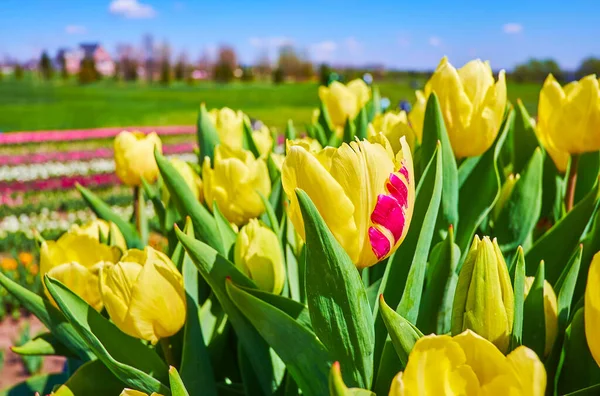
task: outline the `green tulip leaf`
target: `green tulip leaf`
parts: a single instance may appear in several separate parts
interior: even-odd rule
[[[164,384],[168,383],[167,378],[168,368],[155,351],[149,348],[138,339],[130,336],[119,330],[115,325],[92,308],[83,300],[60,282],[45,275],[44,281],[48,290],[65,316],[99,359],[104,363],[113,374],[131,388],[143,390],[148,393],[156,392],[165,394],[169,394],[169,389]]]
[[[128,386],[121,381],[99,360],[95,360],[86,363],[78,368],[69,379],[54,392],[52,396],[94,396],[115,395],[120,394],[123,389]]]
[[[368,121],[367,112],[364,106],[359,112],[357,116],[354,121],[356,129],[355,136],[361,140],[368,139]]]
[[[575,189],[574,203],[576,204],[582,199],[593,189],[595,184],[598,179],[600,168],[600,154],[598,151],[579,154],[577,177]]]
[[[513,133],[514,159],[512,172],[521,174],[534,154],[534,151],[540,146],[536,134],[531,118],[521,100],[522,99],[518,99],[515,109],[515,117]]]
[[[349,143],[355,140],[354,139],[356,135],[356,126],[354,122],[348,118],[347,117],[344,127],[343,142],[348,143]]]
[[[382,294],[379,299],[380,307],[380,312],[389,334],[393,346],[398,356],[403,367],[405,367],[408,362],[408,358],[415,343],[424,335],[416,326],[389,307],[385,301],[385,300]]]
[[[61,311],[54,307],[48,300],[41,297],[10,279],[2,273],[0,273],[0,284],[22,304],[25,309],[35,315],[45,327],[51,331],[53,336],[69,350],[83,361],[96,359],[94,353],[80,336],[71,324],[67,320]]]
[[[213,213],[217,227],[217,229],[221,237],[222,244],[224,251],[225,255],[229,257],[231,253],[231,250],[236,242],[237,236],[230,223],[225,217],[219,208],[215,200],[213,203]]]
[[[304,394],[309,395],[321,395],[326,394],[327,386],[327,373],[331,363],[328,352],[318,339],[314,333],[299,323],[294,318],[283,311],[238,287],[230,279],[227,283],[227,293],[239,309],[254,326],[266,341],[282,359],[290,373]]]
[[[297,134],[292,120],[290,119],[288,119],[288,121],[286,125],[285,134],[286,139],[288,140],[292,140],[297,138]]]
[[[109,205],[102,200],[90,190],[78,184],[77,183],[76,187],[86,202],[98,217],[107,221],[112,222],[117,226],[122,233],[128,247],[129,248],[134,248],[143,249],[144,245],[140,236],[133,225],[127,221],[120,215],[113,211]]]
[[[525,281],[526,277],[524,253],[522,248],[518,246],[516,254],[509,270],[511,273],[513,280],[514,304],[514,317],[509,349],[512,350],[523,344],[524,305],[525,301],[524,295],[525,289]]]
[[[304,191],[297,188],[296,192],[304,222],[306,238],[306,292],[311,321],[314,331],[330,353],[332,358],[341,362],[346,382],[354,386],[370,388],[373,374],[373,319],[365,288],[357,269],[326,225],[321,215],[309,197]]]
[[[248,150],[253,154],[255,158],[260,158],[260,153],[256,144],[253,137],[253,130],[248,117],[244,117],[243,128],[243,147]]]
[[[523,344],[533,350],[538,356],[543,357],[545,349],[545,336],[546,330],[545,321],[544,298],[544,292],[545,266],[543,261],[539,266],[532,285],[523,306]]]
[[[571,309],[573,305],[573,298],[580,268],[583,251],[583,246],[581,245],[576,250],[564,268],[562,273],[555,285],[555,290],[557,294],[558,322],[559,329],[558,334],[562,334],[568,323],[571,313]]]
[[[331,136],[335,133],[334,129],[327,107],[324,102],[321,101],[320,104],[318,120],[317,121],[318,125],[323,133],[322,139],[323,138],[325,142],[328,141]],[[317,130],[317,136],[321,133]],[[326,144],[321,143],[324,148]]]
[[[198,145],[200,152],[198,163],[202,164],[205,157],[208,156],[213,162],[214,151],[215,147],[220,143],[219,134],[208,112],[204,103],[202,103],[198,114],[197,125],[197,135]]]
[[[366,389],[354,388],[348,388],[344,382],[342,376],[339,362],[335,362],[331,367],[329,375],[329,396],[377,396],[372,392]]]
[[[172,396],[190,396],[176,368],[171,366],[169,369],[169,379],[171,391]],[[201,393],[204,394],[206,393]]]
[[[75,354],[64,345],[51,333],[43,333],[22,345],[16,346],[12,346],[11,349],[13,352],[23,356],[64,356],[70,358],[79,358]]]
[[[42,374],[33,376],[20,383],[0,391],[0,396],[34,395],[38,393],[42,395],[47,395],[51,393],[55,387],[64,383],[68,378],[68,374],[64,373],[58,373],[54,374]]]

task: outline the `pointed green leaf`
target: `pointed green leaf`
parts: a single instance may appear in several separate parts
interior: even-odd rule
[[[279,178],[280,180],[281,174],[281,173],[273,159],[272,153],[269,153],[266,160],[269,177],[271,181],[272,184],[276,183]]]
[[[504,143],[506,136],[514,121],[514,111],[511,110],[501,129],[495,142],[482,156],[463,183],[459,191],[459,222],[456,231],[456,242],[460,249],[463,256],[464,257],[468,251],[469,246],[477,229],[492,208],[498,197],[500,190],[500,183],[499,172],[496,164],[501,149]]]
[[[348,143],[353,142],[356,135],[356,126],[354,122],[348,118],[347,118],[345,123],[344,128],[343,142]]]
[[[357,388],[348,388],[345,384],[342,376],[339,362],[335,362],[331,367],[329,378],[329,396],[375,396],[375,394],[369,390]]]
[[[318,121],[317,122],[324,134],[325,142],[331,137],[331,135],[335,133],[333,125],[326,105],[321,101],[320,105]],[[326,144],[322,144],[324,148]]]
[[[368,103],[368,121],[371,122],[378,115],[382,113],[381,104],[381,97],[380,92],[378,86],[373,85],[371,88],[372,92],[372,99]]]
[[[318,140],[322,147],[326,147],[328,143],[329,139],[329,138],[324,129],[320,124],[314,124],[312,128],[313,133],[316,140]]]
[[[262,220],[266,225],[270,227],[277,235],[281,235],[281,232],[275,211],[271,204],[261,193],[257,191],[265,208],[266,219],[267,221]]]
[[[71,358],[79,358],[75,354],[66,347],[51,333],[43,333],[22,345],[16,346],[12,346],[11,349],[13,352],[23,356],[39,356],[48,355],[63,356]]]
[[[253,154],[255,158],[260,158],[260,153],[256,144],[253,138],[253,132],[252,127],[248,118],[244,116],[243,129],[243,134],[244,132],[243,138],[244,148],[248,150]]]
[[[544,287],[545,272],[543,260],[539,266],[534,280],[530,290],[524,303],[523,312],[523,344],[533,350],[540,357],[544,356],[545,344],[545,322],[544,299],[543,291]]]
[[[423,333],[414,325],[412,323],[390,308],[385,301],[382,294],[379,299],[380,305],[380,312],[385,324],[395,350],[404,368],[408,362],[409,355],[416,342],[419,338],[423,337]]]
[[[59,341],[74,354],[78,356],[84,361],[95,359],[95,355],[85,342],[79,335],[65,317],[62,312],[53,306],[48,300],[43,298],[21,286],[0,272],[0,284],[20,302],[25,309],[35,315],[46,328],[50,330],[55,337]]]
[[[436,94],[432,92],[427,101],[423,129],[423,134],[421,148],[421,173],[423,173],[426,166],[435,153],[438,146],[438,142],[441,142],[441,147],[443,166],[442,210],[441,214],[443,219],[442,227],[446,228],[451,225],[455,226],[458,222],[458,196],[459,194],[457,165],[445,125],[438,98]]]
[[[513,328],[511,334],[510,350],[513,350],[517,347],[523,344],[524,303],[525,279],[525,262],[523,248],[519,247],[511,265],[511,274],[514,268],[513,284],[514,296],[514,313]]]
[[[588,194],[590,190],[592,190],[595,184],[598,179],[600,167],[600,154],[598,151],[579,154],[577,177],[574,202],[576,204]]]
[[[291,119],[289,119],[286,125],[285,136],[287,140],[291,140],[296,139],[296,135],[297,136],[295,128]]]
[[[525,167],[530,160],[536,149],[540,146],[536,135],[532,120],[521,100],[522,99],[518,99],[515,109],[515,117],[513,134],[514,154],[513,173],[522,173]]]
[[[494,226],[494,233],[499,242],[499,246],[503,252],[511,251],[524,244],[526,240],[531,234],[537,223],[541,212],[542,198],[543,158],[542,152],[540,148],[536,148],[530,160],[527,164],[520,178],[516,183],[508,200],[506,201]]]
[[[55,396],[99,396],[120,394],[123,389],[126,388],[126,384],[121,381],[99,360],[95,360],[86,363],[77,369],[73,375],[61,386],[52,394]]]
[[[213,213],[216,223],[217,229],[220,235],[225,255],[229,256],[232,248],[235,243],[237,236],[231,225],[219,209],[216,200],[213,203]]]
[[[336,240],[313,203],[304,191],[297,188],[296,192],[304,222],[306,238],[306,276],[307,298],[311,321],[316,334],[328,350],[333,359],[340,361],[347,383],[364,388],[370,388],[373,374],[373,320],[366,292],[358,271],[344,250]]]
[[[213,161],[214,150],[215,146],[219,144],[220,141],[217,129],[207,111],[204,103],[202,103],[198,114],[197,125],[197,134],[198,146],[200,150],[199,161],[197,162],[201,165],[206,155]]]
[[[573,297],[581,263],[581,259],[583,254],[583,246],[581,245],[576,250],[567,264],[564,268],[562,273],[555,285],[555,290],[557,294],[558,322],[559,329],[558,334],[562,334],[568,323],[571,312],[571,308],[573,305]]]
[[[543,259],[546,264],[546,278],[550,284],[554,285],[558,279],[571,254],[575,249],[585,228],[589,222],[597,207],[599,188],[597,183],[595,188],[566,215],[541,237],[537,240],[531,248],[526,254],[527,272],[530,274],[536,271],[538,263]]]
[[[253,325],[267,342],[284,361],[288,370],[305,395],[320,395],[325,394],[327,387],[327,372],[331,363],[328,352],[315,335],[304,326],[295,321],[291,316],[234,285],[232,281],[227,281],[227,293],[239,309]]]
[[[86,202],[97,216],[107,221],[112,222],[119,228],[125,239],[128,248],[135,248],[142,249],[144,245],[141,240],[140,236],[133,225],[125,220],[123,217],[112,210],[109,205],[104,202],[91,191],[77,183],[76,187]]]
[[[50,278],[46,275],[44,280],[48,290],[64,314],[79,334],[86,342],[99,359],[103,362],[116,377],[132,388],[143,390],[148,393],[155,392],[169,394],[169,389],[163,384],[167,383],[167,368],[156,352],[150,349],[139,340],[120,331],[115,325],[92,308],[87,303],[57,280]]]
[[[364,106],[359,112],[354,121],[356,127],[356,131],[355,136],[361,140],[368,139],[368,121],[367,112]]]
[[[216,221],[209,211],[197,200],[183,178],[167,159],[157,151],[155,151],[156,162],[173,201],[181,214],[190,217],[194,225],[196,236],[221,253],[225,254],[225,250],[223,246],[222,240],[217,228]]]
[[[239,285],[251,288],[256,288],[255,284],[235,267],[231,262],[208,245],[191,237],[176,229],[176,234],[200,273],[212,290],[236,332],[239,340],[242,344],[260,380],[261,387],[264,394],[271,394],[278,386],[268,346],[258,332],[239,310],[228,295],[225,288],[225,282],[227,278]]]
[[[171,366],[169,369],[169,379],[171,391],[172,396],[190,396],[176,368]]]

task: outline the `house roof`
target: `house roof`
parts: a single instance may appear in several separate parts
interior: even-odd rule
[[[89,57],[93,57],[95,52],[100,45],[99,43],[81,43],[80,46],[84,53],[84,57],[88,58]]]

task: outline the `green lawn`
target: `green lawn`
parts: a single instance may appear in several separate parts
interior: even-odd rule
[[[281,129],[289,118],[300,126],[310,121],[312,111],[318,104],[317,85],[312,83],[283,84],[278,86],[267,83],[237,83],[222,85],[207,82],[192,86],[181,84],[164,87],[157,84],[149,86],[141,83],[119,83],[111,81],[103,81],[89,86],[80,86],[73,82],[64,82],[57,79],[51,82],[45,82],[32,80],[20,81],[5,79],[0,82],[0,131],[67,129],[118,126],[146,125],[150,126],[194,124],[199,103],[205,102],[209,108],[226,106],[242,110],[254,118],[260,119],[268,125]],[[385,81],[378,84],[382,95],[396,104],[402,99],[412,100],[415,96],[407,83]],[[509,85],[508,91],[510,99],[522,98],[530,113],[535,114],[539,85]]]

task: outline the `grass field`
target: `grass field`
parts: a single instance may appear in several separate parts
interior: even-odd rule
[[[184,84],[174,84],[168,87],[135,83],[122,83],[111,81],[103,81],[87,86],[80,86],[73,82],[64,82],[58,79],[48,82],[31,80],[15,81],[6,78],[0,82],[0,132],[28,130],[68,129],[119,126],[134,126],[183,125],[195,123],[198,106],[204,101],[209,108],[226,106],[244,111],[253,118],[260,119],[268,125],[281,129],[289,118],[299,125],[310,122],[312,111],[318,104],[317,85],[313,83],[274,85],[267,83],[235,83],[224,85],[206,82],[191,86]],[[511,102],[521,98],[530,112],[535,115],[539,89],[538,85],[526,85],[509,84],[508,91]],[[414,95],[407,82],[385,81],[377,84],[383,97],[388,97],[393,105],[403,99],[413,101]]]

